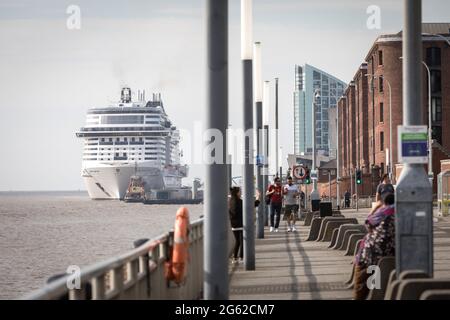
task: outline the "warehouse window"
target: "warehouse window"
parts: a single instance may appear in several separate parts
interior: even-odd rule
[[[384,104],[382,101],[380,104],[379,113],[380,111],[379,118],[380,120],[378,121],[383,122],[384,122]]]
[[[383,53],[380,49],[378,52],[378,65],[383,65]]]
[[[384,149],[384,132],[380,132],[380,151],[383,151]]]

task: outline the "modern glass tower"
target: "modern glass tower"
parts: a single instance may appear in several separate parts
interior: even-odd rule
[[[334,122],[334,119],[329,119],[329,108],[336,108],[337,101],[343,94],[346,84],[342,81],[310,65],[306,64],[303,66],[295,65],[294,112],[294,150],[295,154],[307,154],[312,152],[312,107],[314,92],[318,88],[321,97],[317,104],[316,115],[316,150],[325,155],[329,155],[330,150],[337,147],[331,144],[336,139],[330,139],[329,125],[329,120]]]

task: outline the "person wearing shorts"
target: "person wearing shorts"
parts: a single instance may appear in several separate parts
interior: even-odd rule
[[[285,208],[284,212],[287,223],[287,232],[292,232],[296,231],[295,226],[296,218],[299,207],[298,204],[298,199],[297,199],[299,195],[298,186],[293,183],[292,177],[288,177],[288,184],[284,186],[283,191]]]

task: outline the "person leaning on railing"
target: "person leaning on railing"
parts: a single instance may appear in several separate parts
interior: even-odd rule
[[[382,205],[374,213],[369,215],[365,223],[367,228],[368,232],[364,237],[360,244],[354,261],[355,275],[354,292],[353,296],[355,300],[365,300],[370,290],[369,289],[366,282],[370,275],[367,271],[368,266],[376,266],[382,257],[395,255],[395,201],[394,194],[389,192],[384,192],[381,197]]]

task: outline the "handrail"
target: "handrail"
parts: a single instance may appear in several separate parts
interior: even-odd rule
[[[30,293],[20,299],[35,300],[61,299],[65,298],[72,299],[88,299],[86,292],[89,284],[92,299],[106,299],[119,296],[128,290],[135,291],[130,294],[125,294],[123,298],[142,299],[149,299],[152,294],[151,290],[145,290],[147,294],[143,294],[141,288],[151,289],[150,282],[153,280],[159,283],[165,282],[164,273],[164,262],[168,254],[168,247],[173,237],[173,230],[162,234],[144,243],[139,247],[118,256],[86,267],[81,269],[80,279],[81,289],[68,289],[67,284],[70,274],[65,275],[41,288]],[[190,250],[191,254],[195,259],[191,259],[191,263],[200,264],[197,268],[192,267],[190,272],[195,273],[197,269],[201,269],[202,259],[202,252],[197,251],[203,247],[203,241],[198,241],[203,239],[203,217],[190,224]],[[110,283],[111,289],[106,291],[105,277],[112,272],[113,274]],[[193,279],[195,287],[201,288],[201,284],[199,284],[199,279]],[[153,292],[153,295],[165,297],[162,292]],[[158,271],[158,279],[151,279],[152,275]],[[189,294],[198,295],[196,291]],[[128,277],[125,279],[126,272]]]

